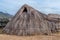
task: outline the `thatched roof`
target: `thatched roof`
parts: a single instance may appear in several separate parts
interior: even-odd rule
[[[60,22],[60,15],[56,14],[48,14],[48,15],[47,19],[51,21]]]
[[[51,22],[45,19],[48,17],[48,16],[40,12],[29,6],[25,4],[25,5],[22,6],[20,10],[19,8],[19,10],[16,14],[12,19],[6,26],[3,30],[3,32],[7,33],[8,34],[22,35],[29,35],[42,34],[51,34],[53,32],[57,32],[55,24],[55,22]]]
[[[60,15],[58,14],[48,14],[49,17],[56,18],[60,18]]]

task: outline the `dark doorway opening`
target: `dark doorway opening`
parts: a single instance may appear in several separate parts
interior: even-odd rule
[[[28,13],[27,12],[27,8],[25,7],[23,11],[24,12]]]

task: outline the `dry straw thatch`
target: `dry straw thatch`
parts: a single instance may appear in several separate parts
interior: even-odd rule
[[[58,24],[59,23],[55,22],[56,20],[54,21],[52,21],[52,20],[48,18],[48,16],[36,10],[29,6],[25,4],[26,5],[23,5],[19,11],[17,13],[12,19],[6,26],[3,30],[3,32],[7,33],[8,34],[22,35],[29,35],[42,34],[50,34],[54,32],[55,32],[59,31],[57,29],[59,28],[55,28],[59,25]],[[56,24],[54,23],[58,23]],[[58,21],[59,20],[57,20],[57,21]],[[57,25],[57,26],[56,27],[56,25]],[[59,27],[60,27],[60,26],[59,26]]]

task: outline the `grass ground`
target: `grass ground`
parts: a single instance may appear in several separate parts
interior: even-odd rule
[[[60,40],[60,33],[57,33],[50,36],[45,35],[41,35],[29,36],[20,36],[10,35],[2,34],[2,29],[0,29],[0,40]]]
[[[2,32],[3,28],[0,28],[0,34],[2,34]]]

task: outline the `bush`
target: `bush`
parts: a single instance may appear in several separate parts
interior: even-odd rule
[[[4,19],[0,19],[0,28],[2,28],[6,26],[6,24],[10,21],[6,18],[2,18]]]

